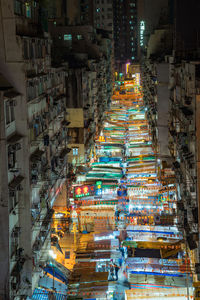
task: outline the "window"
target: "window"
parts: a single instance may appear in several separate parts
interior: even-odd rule
[[[136,58],[133,56],[130,58],[133,60]]]
[[[25,39],[24,42],[24,59],[28,59],[29,58],[28,49],[28,43]]]
[[[81,35],[77,35],[77,40],[83,40],[83,36]]]
[[[72,39],[72,35],[70,34],[64,34],[64,40],[67,41],[67,40],[71,41]]]
[[[15,168],[16,162],[16,153],[12,148],[10,145],[8,148],[8,169],[12,169]]]
[[[18,192],[14,191],[11,191],[10,189],[9,196],[9,210],[10,212],[13,211],[14,207],[15,208],[19,201],[18,198]]]
[[[76,148],[73,148],[73,154],[74,156],[78,156],[78,150],[80,149]]]
[[[134,28],[132,25],[131,27],[130,27],[132,31]]]
[[[14,13],[20,15],[22,15],[22,3],[21,2],[16,0],[14,3]]]
[[[19,246],[19,236],[20,234],[19,227],[15,226],[11,234],[11,248],[10,246],[11,255],[12,257],[15,253],[16,255],[16,252]]]
[[[31,8],[30,3],[26,2],[25,4],[26,16],[27,18],[31,18]]]
[[[6,102],[6,110],[5,111],[6,115],[5,113],[6,120],[6,124],[9,124],[10,122],[10,111],[9,102]]]
[[[5,104],[5,118],[6,124],[8,124],[14,121],[15,119],[14,112],[14,108],[15,100],[11,101],[7,101]]]

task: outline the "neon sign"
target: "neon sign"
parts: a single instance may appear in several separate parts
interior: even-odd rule
[[[143,46],[144,44],[144,36],[145,26],[145,22],[144,21],[140,21],[140,46]]]
[[[99,136],[99,142],[105,142],[105,137],[103,136]]]
[[[95,190],[94,187],[95,186],[91,186],[85,185],[83,186],[79,186],[74,188],[74,194],[75,198],[79,198],[89,196],[94,195]]]

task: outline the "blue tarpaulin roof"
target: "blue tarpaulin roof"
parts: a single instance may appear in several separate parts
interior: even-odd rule
[[[58,279],[67,284],[68,282],[67,277],[57,268],[59,267],[57,267],[51,263],[47,264],[44,268],[43,266],[44,271],[45,271],[53,276]]]
[[[62,294],[55,292],[51,292],[41,288],[36,288],[34,291],[33,295],[32,296],[32,300],[49,300],[50,295],[54,296],[54,299],[57,300],[67,300],[67,295]]]

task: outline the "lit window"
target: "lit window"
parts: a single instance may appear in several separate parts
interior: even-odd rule
[[[73,148],[73,155],[76,156],[78,155],[78,148]]]
[[[134,28],[132,25],[131,27],[130,27],[132,31]]]
[[[67,40],[72,40],[72,35],[70,34],[64,34],[64,38],[65,42]]]
[[[77,35],[77,40],[82,40],[83,38],[83,36],[81,35]]]
[[[136,58],[133,56],[130,58],[133,60]]]
[[[25,4],[26,12],[26,16],[27,18],[31,18],[31,8],[30,3],[26,2]]]

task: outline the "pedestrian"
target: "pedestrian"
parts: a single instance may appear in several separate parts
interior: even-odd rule
[[[128,251],[127,249],[128,253],[128,257],[132,257],[133,252],[132,247],[128,246]]]
[[[122,266],[123,260],[124,259],[120,258],[118,260],[120,268]]]
[[[115,272],[116,282],[118,279],[118,273],[119,269],[120,269],[118,265],[115,264],[114,266]]]
[[[111,279],[109,280],[114,280],[114,269],[115,271],[114,266],[112,263],[110,266],[110,277]]]

